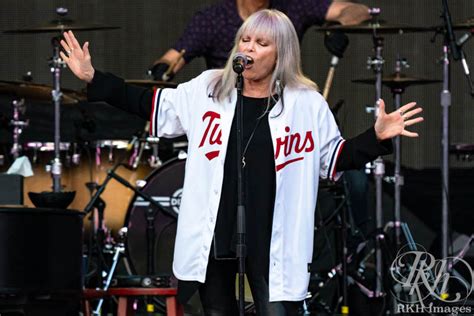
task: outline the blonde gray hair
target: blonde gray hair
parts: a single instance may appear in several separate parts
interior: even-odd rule
[[[234,46],[224,68],[217,72],[215,77],[210,86],[214,98],[221,102],[225,98],[230,96],[235,87],[236,80],[237,76],[232,68],[232,56],[238,52],[239,43],[242,37],[248,34],[259,35],[264,35],[269,38],[275,43],[277,51],[277,61],[272,76],[268,94],[270,96],[277,93],[281,98],[283,90],[286,86],[318,90],[317,85],[303,74],[301,66],[301,58],[300,47],[297,34],[292,23],[286,15],[278,10],[270,9],[265,9],[252,14],[243,24],[239,29],[235,38]]]

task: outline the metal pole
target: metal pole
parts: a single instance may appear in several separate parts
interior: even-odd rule
[[[449,242],[448,238],[449,234],[449,109],[451,105],[451,93],[449,89],[449,81],[450,63],[448,50],[449,50],[447,42],[443,47],[443,89],[441,93],[440,100],[442,108],[442,138],[441,142],[442,146],[442,218],[442,258],[448,258],[448,248]]]

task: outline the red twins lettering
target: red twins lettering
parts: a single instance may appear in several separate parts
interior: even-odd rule
[[[307,131],[303,138],[300,133],[296,133],[292,134],[282,137],[276,139],[276,146],[275,161],[280,155],[280,153],[283,153],[284,157],[290,156],[293,152],[297,154],[304,152],[309,152],[313,151],[315,147],[314,142],[311,131]],[[276,170],[279,171],[287,165],[294,162],[305,159],[303,156],[288,160],[276,166]],[[290,133],[290,127],[285,127],[285,132]]]
[[[310,152],[314,150],[314,142],[311,131],[307,131],[302,142],[302,137],[300,133],[296,133],[282,137],[276,139],[276,150],[275,159],[277,159],[282,151],[285,157],[290,155],[293,151],[296,153],[300,153],[304,151],[306,152]],[[288,126],[284,129],[288,133],[290,132],[290,128]]]
[[[200,143],[199,148],[203,146],[206,142],[210,145],[215,145],[213,144],[221,145],[222,143],[221,139],[222,133],[219,122],[220,118],[220,114],[212,111],[208,111],[203,115],[202,120],[204,123],[208,118],[207,126],[204,133]],[[211,160],[219,155],[219,150],[214,150],[216,151],[211,151],[205,154],[208,159]]]

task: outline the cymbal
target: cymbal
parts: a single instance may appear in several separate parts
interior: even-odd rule
[[[391,88],[404,88],[408,86],[415,85],[420,85],[436,83],[442,82],[442,80],[412,77],[408,77],[406,74],[395,73],[388,76],[382,77],[382,84],[383,84]],[[376,81],[376,78],[364,78],[352,80],[352,82],[365,84],[369,84],[373,85]]]
[[[53,87],[47,85],[39,84],[23,81],[8,81],[0,80],[0,94],[12,95],[19,98],[23,98],[28,100],[45,101],[52,101],[52,95]],[[61,104],[75,104],[81,101],[87,100],[85,94],[69,89],[61,89],[62,94]]]
[[[79,24],[72,20],[68,19],[63,19],[59,20],[54,20],[45,25],[40,26],[30,27],[20,29],[8,30],[4,31],[4,33],[9,33],[14,34],[21,33],[19,34],[40,33],[53,33],[62,32],[70,30],[75,31],[84,31],[105,30],[118,29],[121,27],[101,25],[99,24],[83,25]]]
[[[154,87],[165,88],[175,88],[179,85],[177,83],[164,81],[160,81],[136,79],[129,79],[124,81],[126,82],[124,83],[145,87],[150,88]]]
[[[338,24],[325,26],[317,28],[316,27],[316,31],[320,32],[333,31],[341,31],[346,33],[350,33],[371,34],[375,29],[379,33],[400,33],[400,34],[408,32],[428,32],[434,29],[430,27],[409,25],[403,24],[389,24],[385,21],[381,20],[376,22],[372,21],[367,21],[357,25],[342,25]]]

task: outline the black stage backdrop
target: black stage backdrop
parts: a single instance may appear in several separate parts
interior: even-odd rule
[[[117,30],[76,32],[80,42],[89,41],[94,66],[99,69],[109,71],[128,79],[146,79],[145,71],[151,63],[168,49],[178,37],[195,11],[216,1],[166,0],[100,0],[63,1],[51,0],[2,0],[0,7],[0,31],[43,25],[56,18],[55,8],[61,6],[69,8],[69,17],[79,24],[102,24],[121,27]],[[436,169],[440,167],[441,135],[441,109],[440,102],[441,84],[409,87],[401,98],[404,103],[415,100],[424,107],[425,122],[415,129],[421,134],[419,139],[403,139],[403,152],[402,163],[407,174],[403,195],[405,205],[410,204],[412,211],[425,221],[430,218],[439,223],[441,193],[431,192],[429,198],[425,193],[432,187],[440,191],[440,176]],[[367,57],[373,55],[371,35],[349,34],[350,44],[337,70],[329,101],[332,105],[342,98],[345,103],[338,115],[343,135],[350,138],[373,124],[373,114],[366,114],[366,106],[373,104],[375,96],[374,87],[352,83],[352,79],[372,77],[372,71],[367,69]],[[64,141],[108,139],[130,139],[133,133],[143,128],[144,122],[105,104],[92,105],[84,102],[75,106],[63,105],[63,137]],[[51,34],[6,34],[2,32],[0,36],[0,80],[17,80],[30,70],[36,83],[51,84],[52,80],[47,61],[51,56]],[[432,79],[442,79],[442,67],[439,60],[442,55],[442,36],[437,36],[433,43],[434,32],[385,35],[384,74],[392,74],[397,56],[408,59],[410,67],[404,71],[407,75]],[[441,25],[442,2],[435,0],[365,0],[361,3],[382,8],[381,18],[391,23],[421,26]],[[470,96],[460,62],[453,62],[451,74],[452,103],[450,123],[451,143],[474,143],[474,130],[471,123],[474,118],[474,101]],[[314,27],[307,32],[302,43],[303,65],[305,73],[323,87],[331,57],[323,45],[323,34]],[[52,107],[48,102],[38,103],[28,102],[26,115],[30,120],[30,125],[22,136],[23,141],[52,141],[53,125]],[[460,186],[453,188],[453,201],[467,211],[473,203],[470,193],[472,187],[471,172],[452,173],[453,182]],[[474,15],[474,1],[468,0],[448,1],[454,23],[464,22]],[[3,127],[11,115],[10,97],[0,94],[0,139],[2,143],[11,140],[11,134]],[[174,78],[176,82],[183,82],[199,74],[205,67],[202,59],[196,59]],[[80,90],[85,86],[65,68],[62,83],[64,88]],[[457,160],[453,155],[450,166],[471,171],[473,162]],[[474,40],[464,45],[468,61],[474,70]],[[390,110],[394,107],[390,90],[385,87],[382,94]],[[455,204],[452,208],[455,218],[465,218],[457,210]],[[435,205],[423,206],[416,202],[433,200]],[[413,189],[413,183],[421,183],[420,187]],[[393,191],[393,186],[386,184],[388,191]],[[438,229],[436,224],[428,223],[431,228]],[[458,36],[469,30],[457,31]],[[467,200],[458,198],[463,195]]]
[[[55,7],[62,6],[69,8],[69,17],[81,24],[97,23],[121,27],[117,30],[84,32],[77,33],[80,42],[89,41],[94,66],[131,79],[145,78],[145,69],[176,40],[195,11],[216,1],[164,0],[140,0],[136,1],[86,0],[77,1],[31,0],[18,1],[12,0],[2,0],[0,7],[0,31],[44,24],[55,18]],[[352,84],[353,79],[373,76],[366,66],[367,57],[372,55],[372,41],[370,35],[349,35],[350,43],[345,57],[337,70],[329,102],[333,104],[342,98],[346,101],[339,113],[342,131],[345,137],[354,136],[373,123],[373,117],[365,111],[365,106],[373,103],[375,94],[372,86]],[[405,102],[415,100],[424,107],[425,124],[416,128],[422,135],[418,140],[403,139],[403,165],[417,169],[438,167],[440,163],[441,108],[439,99],[441,84],[434,85],[409,87],[401,99]],[[52,84],[47,60],[51,57],[50,34],[9,35],[1,33],[0,38],[0,80],[18,80],[26,71],[32,71],[34,82]],[[436,37],[436,41],[432,44],[433,32],[399,35],[386,35],[384,55],[386,62],[384,68],[385,75],[393,72],[394,64],[398,55],[408,60],[410,67],[404,71],[413,76],[441,79],[442,68],[438,61],[442,54],[441,36]],[[431,0],[388,0],[370,1],[361,1],[370,6],[379,6],[382,10],[381,18],[391,23],[400,23],[425,26],[433,26],[441,23],[441,1]],[[460,63],[453,63],[452,74],[451,142],[474,143],[474,135],[471,125],[474,115],[474,102],[470,96]],[[306,33],[302,46],[304,72],[322,87],[326,77],[330,57],[323,44],[323,35],[312,28]],[[474,14],[474,2],[469,0],[449,1],[453,22],[465,21]],[[186,81],[204,70],[204,62],[199,59],[194,61],[174,79],[178,82]],[[65,88],[80,89],[84,86],[65,69],[62,83]],[[123,115],[113,114],[122,126],[134,126],[126,129],[129,134],[142,124]],[[124,132],[114,131],[98,131],[95,138],[125,138]],[[474,42],[468,42],[465,47],[468,60],[474,65]],[[2,113],[10,114],[8,99],[3,96],[0,106]],[[388,88],[384,88],[383,95],[390,109],[393,105],[392,96]],[[471,167],[469,163],[452,160],[452,166]],[[99,117],[111,117],[107,108],[100,112]],[[50,111],[49,104],[42,104],[41,111]],[[117,125],[112,124],[110,128],[115,129]],[[31,128],[29,133],[37,135]],[[69,126],[75,122],[65,122]],[[107,122],[99,122],[100,127]],[[3,129],[0,134],[7,135]]]

